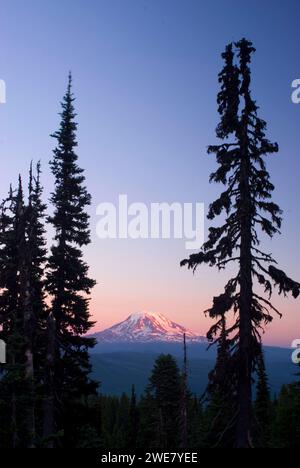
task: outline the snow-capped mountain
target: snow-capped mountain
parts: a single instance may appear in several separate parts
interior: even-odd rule
[[[183,335],[185,332],[187,341],[200,342],[205,342],[206,338],[197,334],[170,320],[162,314],[145,311],[132,314],[124,321],[94,335],[98,342],[154,342],[158,341],[163,342],[179,342],[183,340]]]

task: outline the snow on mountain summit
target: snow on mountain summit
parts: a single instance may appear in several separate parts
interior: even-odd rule
[[[172,321],[162,314],[148,311],[141,311],[130,315],[126,320],[96,334],[97,342],[153,342],[157,341],[174,342],[179,342],[183,340],[183,335],[185,332],[187,341],[205,342],[206,339],[178,324]]]

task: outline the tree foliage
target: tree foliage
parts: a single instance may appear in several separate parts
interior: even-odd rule
[[[274,314],[280,314],[270,301],[275,286],[280,294],[292,293],[295,298],[299,295],[300,284],[290,278],[281,270],[277,268],[275,258],[261,249],[261,232],[271,237],[280,232],[282,211],[272,199],[274,188],[267,170],[265,160],[267,155],[272,155],[278,152],[278,145],[269,141],[266,135],[266,122],[258,116],[259,109],[252,97],[250,88],[251,80],[250,64],[252,55],[255,51],[251,42],[244,39],[236,43],[228,45],[222,55],[225,65],[219,76],[220,90],[217,100],[220,122],[215,133],[222,143],[208,147],[208,153],[216,155],[218,167],[210,176],[210,181],[222,184],[226,187],[217,200],[210,205],[208,219],[212,220],[224,212],[226,221],[219,227],[210,227],[208,238],[200,252],[192,255],[181,263],[194,271],[200,264],[207,264],[222,270],[230,263],[237,263],[237,273],[226,285],[224,291],[213,299],[213,304],[207,313],[216,321],[208,333],[208,338],[218,343],[221,338],[223,316],[233,311],[235,315],[235,321],[226,331],[230,346],[230,353],[236,374],[238,407],[237,430],[237,446],[245,447],[251,445],[250,427],[251,423],[251,376],[258,364],[261,354],[261,331],[272,319]],[[254,285],[255,280],[259,287],[256,291]],[[263,287],[265,295],[260,292]]]
[[[86,210],[92,200],[84,184],[85,178],[82,170],[77,163],[78,157],[75,151],[77,145],[76,136],[77,124],[75,120],[74,99],[71,87],[72,80],[70,75],[68,87],[62,103],[61,121],[59,130],[52,135],[57,142],[51,163],[51,167],[55,180],[55,189],[51,197],[51,202],[54,207],[54,214],[47,219],[55,229],[54,242],[48,264],[46,288],[51,300],[50,314],[53,322],[54,338],[54,354],[53,366],[48,368],[48,379],[53,375],[48,402],[55,397],[56,413],[60,414],[61,422],[57,417],[56,428],[48,426],[46,437],[50,436],[62,426],[62,421],[69,416],[62,411],[68,408],[70,403],[73,399],[84,398],[95,392],[97,385],[90,378],[91,367],[89,361],[89,349],[94,346],[94,339],[86,335],[93,325],[90,317],[89,306],[89,295],[96,282],[88,277],[88,265],[84,262],[82,248],[90,243],[89,218]],[[50,411],[48,407],[48,417],[51,418]],[[66,431],[65,437],[69,437]]]

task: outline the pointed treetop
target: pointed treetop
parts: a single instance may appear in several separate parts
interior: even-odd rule
[[[20,174],[19,173],[18,182],[18,198],[22,196],[23,194],[23,189],[22,178]]]
[[[29,174],[29,183],[28,185],[29,195],[32,193],[33,189],[33,162],[32,159],[30,163]]]
[[[73,79],[72,77],[72,73],[73,72],[69,71],[68,78],[68,82],[67,95],[71,96],[72,94],[72,83]]]

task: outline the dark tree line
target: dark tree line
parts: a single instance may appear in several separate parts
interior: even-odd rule
[[[210,227],[208,238],[200,252],[192,255],[181,263],[194,270],[201,264],[207,264],[223,270],[230,263],[237,263],[237,273],[226,285],[223,293],[213,298],[213,305],[209,311],[209,316],[217,321],[208,332],[207,338],[225,348],[226,358],[219,357],[215,370],[211,375],[213,386],[222,384],[219,389],[220,397],[226,401],[234,395],[234,417],[228,421],[228,432],[235,426],[235,445],[239,448],[251,447],[253,415],[252,408],[252,377],[254,372],[261,373],[263,359],[260,332],[265,325],[271,322],[273,313],[281,315],[270,301],[275,286],[282,294],[291,293],[294,298],[298,298],[300,285],[275,266],[276,262],[272,255],[261,250],[260,245],[260,233],[272,237],[280,231],[282,212],[277,204],[272,201],[273,186],[265,162],[266,156],[278,153],[278,145],[269,141],[266,136],[266,122],[258,116],[259,109],[251,94],[251,74],[250,67],[252,55],[255,51],[251,42],[243,39],[238,42],[227,46],[223,55],[224,67],[219,75],[220,91],[217,98],[220,121],[215,133],[222,143],[208,147],[208,153],[216,155],[218,168],[210,177],[210,181],[222,184],[226,187],[218,199],[210,205],[208,219],[212,220],[221,214],[225,214],[225,222],[219,227]],[[233,312],[235,317],[234,324],[224,328],[227,315]],[[255,290],[255,283],[260,287]]]
[[[89,416],[81,418],[82,423],[81,430],[74,442],[74,447],[87,448],[97,448],[101,450],[115,449],[132,450],[177,450],[180,446],[184,449],[221,448],[233,448],[235,443],[235,431],[226,432],[226,437],[219,438],[226,426],[231,414],[231,402],[225,411],[219,416],[219,402],[216,391],[214,400],[200,398],[188,391],[186,395],[187,410],[186,427],[186,442],[182,447],[182,397],[184,393],[184,369],[181,371],[174,357],[170,355],[161,355],[156,359],[146,389],[142,395],[136,395],[134,386],[130,395],[124,393],[120,396],[102,395],[90,397],[88,403]],[[276,399],[271,399],[266,375],[263,370],[257,380],[253,410],[253,418],[256,422],[253,426],[253,447],[258,448],[298,448],[300,443],[299,421],[300,413],[300,391],[299,382],[284,386]]]
[[[67,92],[63,99],[60,128],[53,136],[57,141],[50,167],[55,179],[54,191],[50,200],[54,210],[53,215],[46,220],[46,207],[42,200],[41,169],[39,163],[35,171],[30,167],[29,176],[28,195],[24,195],[21,176],[16,190],[11,187],[7,197],[1,205],[0,222],[0,336],[7,344],[7,363],[2,368],[0,384],[0,447],[54,447],[67,446],[72,443],[76,422],[73,410],[85,405],[85,400],[96,392],[97,385],[88,377],[91,370],[88,351],[94,344],[94,339],[84,337],[93,324],[90,319],[88,303],[90,292],[95,282],[88,277],[88,267],[82,259],[82,247],[90,242],[86,208],[90,203],[90,196],[85,188],[83,170],[77,165],[75,116],[70,75]],[[46,248],[45,221],[54,228],[54,241],[49,256]]]

